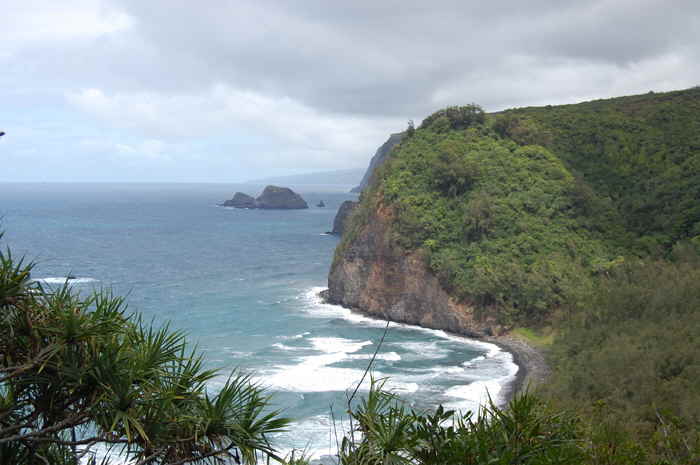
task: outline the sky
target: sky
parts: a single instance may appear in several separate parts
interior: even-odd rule
[[[621,95],[688,88],[700,84],[700,2],[696,0],[501,0],[497,1],[325,0],[193,0],[3,0],[0,16],[0,130],[8,133],[0,139],[0,182],[237,182],[249,179],[338,169],[365,168],[374,152],[392,132],[404,130],[409,119],[418,122],[434,111],[449,105],[476,103],[488,111],[521,106],[569,103]]]

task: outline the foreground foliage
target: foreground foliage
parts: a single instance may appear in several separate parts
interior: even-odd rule
[[[369,393],[359,406],[350,412],[355,430],[343,440],[338,460],[343,465],[413,464],[418,465],[471,465],[486,464],[509,465],[553,465],[557,464],[610,465],[664,464],[688,465],[700,463],[700,451],[688,441],[688,432],[681,429],[668,417],[658,416],[659,432],[652,440],[638,436],[623,425],[623,419],[613,420],[608,409],[600,405],[596,411],[583,414],[572,409],[555,408],[541,397],[528,393],[516,395],[503,409],[491,403],[477,412],[454,412],[440,407],[432,412],[419,412],[408,408],[395,396],[383,390],[383,381],[374,382]]]
[[[526,394],[513,399],[505,410],[491,404],[477,413],[469,412],[461,414],[439,407],[435,412],[425,413],[407,409],[394,395],[382,390],[383,384],[374,382],[366,399],[351,414],[358,432],[343,440],[339,461],[344,465],[385,464],[455,465],[460,464],[561,464],[582,463],[587,455],[584,445],[579,436],[578,422],[573,416],[554,412],[534,396]]]
[[[32,264],[16,260],[8,253],[0,253],[0,464],[75,464],[94,455],[94,446],[110,446],[113,452],[140,464],[220,463],[226,458],[253,464],[258,453],[276,456],[267,436],[286,427],[288,421],[269,409],[267,395],[244,374],[235,372],[216,395],[207,392],[206,383],[219,373],[204,368],[201,356],[187,347],[183,333],[165,328],[157,329],[145,324],[135,315],[127,314],[123,300],[106,292],[97,292],[86,297],[75,294],[68,285],[49,291],[31,281]]]

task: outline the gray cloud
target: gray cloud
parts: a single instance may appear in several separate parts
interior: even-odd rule
[[[301,169],[360,167],[388,132],[402,129],[409,118],[418,120],[444,105],[478,102],[491,111],[513,106],[567,102],[625,94],[688,87],[700,83],[700,4],[695,0],[494,1],[490,2],[455,0],[424,2],[361,0],[334,2],[318,0],[226,0],[194,3],[184,0],[66,0],[59,5],[44,0],[11,1],[0,23],[7,34],[0,46],[0,97],[16,111],[66,112],[65,120],[86,118],[90,122],[74,139],[75,150],[102,156],[112,148],[113,157],[145,158],[152,162],[185,163],[188,152],[224,164],[226,160],[256,169],[294,167]],[[240,154],[202,142],[209,137],[225,140],[226,136],[264,141],[266,156],[253,163]],[[110,130],[111,143],[92,144],[100,130]],[[119,147],[120,136],[130,140]]]
[[[516,56],[530,57],[532,66],[562,65],[587,69],[593,64],[616,66],[622,74],[628,66],[671,53],[688,53],[697,50],[700,3],[687,1],[636,1],[624,0],[581,2],[542,1],[534,2],[398,2],[354,1],[343,4],[323,2],[227,2],[201,5],[194,13],[189,2],[165,2],[159,9],[153,2],[123,1],[126,12],[138,19],[138,28],[170,64],[187,70],[184,74],[196,82],[223,81],[230,85],[276,95],[288,96],[325,111],[398,116],[425,112],[433,103],[433,95],[457,79],[489,80]],[[463,99],[491,104],[499,95],[464,95]],[[512,79],[540,70],[519,69]],[[606,89],[582,89],[582,95],[593,91]]]

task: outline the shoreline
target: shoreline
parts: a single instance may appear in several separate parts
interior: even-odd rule
[[[503,397],[506,404],[510,402],[515,395],[543,383],[550,374],[551,370],[547,364],[542,350],[535,347],[524,340],[508,334],[500,336],[490,336],[477,339],[496,345],[513,356],[513,362],[518,366],[518,370],[513,380],[506,385]]]
[[[543,351],[535,347],[524,340],[508,334],[497,336],[483,336],[477,337],[441,329],[438,329],[446,333],[480,342],[490,343],[511,354],[518,369],[513,379],[503,386],[504,392],[502,397],[504,405],[508,404],[513,398],[517,394],[528,388],[532,388],[544,382],[549,375],[551,371],[545,360]],[[342,307],[362,316],[380,321],[390,321],[401,324],[407,324],[403,322],[396,322],[392,320],[380,319],[373,315],[368,315],[356,308]],[[324,304],[338,305],[327,301],[327,288],[316,294]],[[437,328],[430,328],[419,325],[412,325],[423,328],[434,330]]]

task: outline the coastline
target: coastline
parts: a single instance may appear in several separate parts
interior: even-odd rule
[[[543,351],[530,344],[521,338],[506,334],[499,336],[483,336],[479,337],[442,330],[447,333],[481,342],[493,344],[512,355],[514,363],[518,366],[518,370],[514,378],[503,387],[504,393],[502,397],[504,404],[508,404],[515,395],[526,389],[534,387],[544,382],[549,375],[551,370],[547,364]],[[364,313],[360,309],[344,307],[350,311],[369,318],[386,321]],[[325,289],[317,293],[323,303],[331,303],[327,301],[328,290]]]
[[[503,397],[506,403],[510,402],[515,395],[527,389],[533,388],[544,382],[551,372],[550,367],[547,365],[543,351],[526,342],[525,340],[513,336],[509,334],[499,336],[495,336],[485,337],[478,339],[498,346],[509,353],[513,355],[513,362],[519,367],[515,377],[505,388],[506,390]]]

